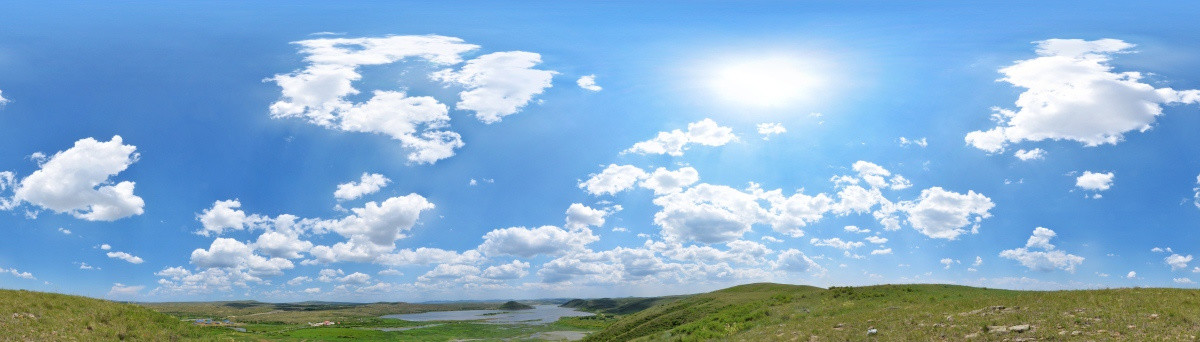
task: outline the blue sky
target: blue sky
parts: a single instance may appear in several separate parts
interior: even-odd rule
[[[0,198],[0,286],[131,300],[424,300],[649,295],[701,292],[747,282],[768,281],[826,286],[926,282],[1027,289],[1151,286],[1192,287],[1200,278],[1196,248],[1198,148],[1200,53],[1194,3],[983,4],[851,2],[463,3],[452,5],[393,3],[263,5],[234,3],[9,4],[0,6]]]

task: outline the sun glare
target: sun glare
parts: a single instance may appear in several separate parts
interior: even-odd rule
[[[766,107],[774,107],[788,105],[809,95],[814,88],[819,85],[819,80],[796,59],[784,58],[770,58],[737,62],[719,69],[716,74],[712,84],[715,91],[726,100],[743,104]]]

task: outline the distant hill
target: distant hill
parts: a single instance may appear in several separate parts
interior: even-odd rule
[[[651,307],[655,305],[670,302],[684,298],[687,296],[667,296],[665,297],[649,297],[641,298],[637,297],[619,298],[581,299],[573,299],[561,305],[563,307],[574,308],[583,311],[616,315],[623,315],[635,313]]]
[[[176,318],[135,305],[77,296],[19,290],[0,290],[0,340],[43,341],[111,341],[131,339],[137,340],[166,341],[185,339],[208,339],[220,335],[223,331],[197,328]]]
[[[1200,335],[1195,329],[1200,322],[1200,290],[1182,289],[1122,289],[1055,291],[1012,291],[949,285],[887,285],[822,289],[817,287],[761,283],[744,285],[667,302],[621,318],[606,328],[587,337],[585,341],[691,341],[708,340],[775,341],[909,340],[916,341],[945,340],[1191,340]]]
[[[534,307],[529,305],[524,304],[514,301],[509,301],[499,306],[499,310],[527,310],[534,309]]]

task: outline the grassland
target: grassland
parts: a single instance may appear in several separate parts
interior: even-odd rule
[[[170,341],[181,340],[223,340],[229,331],[199,328],[180,321],[180,319],[139,306],[77,296],[17,290],[0,290],[0,340],[33,341],[103,341],[136,340]]]
[[[67,295],[0,290],[0,340],[53,340],[58,341],[127,340],[312,341],[355,340],[369,341],[530,340],[550,331],[592,331],[587,341],[683,341],[716,340],[758,341],[967,340],[992,341],[1075,340],[1193,340],[1200,335],[1200,291],[1179,289],[1124,289],[1073,291],[1011,291],[947,285],[890,285],[824,288],[776,284],[750,284],[703,294],[665,298],[629,298],[570,301],[571,306],[598,312],[597,316],[564,318],[550,325],[488,324],[477,322],[416,322],[379,318],[383,314],[494,308],[501,303],[408,304],[404,303],[304,303],[278,304],[254,302],[158,303],[142,306]],[[237,332],[225,327],[197,327],[180,319],[197,318],[229,319],[247,332]],[[312,327],[306,322],[337,321],[336,326]]]
[[[878,340],[882,341],[985,340],[1029,341],[1040,340],[1194,340],[1200,331],[1200,291],[1179,289],[1128,289],[1065,291],[1011,291],[947,285],[888,285],[823,289],[814,287],[773,284],[751,284],[693,296],[623,317],[605,329],[589,336],[587,341],[688,341],[711,340],[766,341],[813,341]]]
[[[639,312],[659,304],[669,303],[686,297],[687,296],[667,296],[665,297],[637,297],[615,298],[585,299],[573,299],[561,305],[562,306],[599,314],[618,315],[625,315]]]

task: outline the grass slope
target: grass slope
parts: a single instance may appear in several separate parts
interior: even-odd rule
[[[1200,291],[1180,289],[1131,289],[1056,291],[1011,291],[947,285],[888,285],[823,289],[814,287],[773,284],[751,284],[693,296],[623,317],[605,329],[589,336],[587,341],[710,340],[783,341],[880,340],[1194,340],[1200,328]],[[870,328],[876,329],[877,334],[867,335]]]
[[[0,290],[0,340],[49,341],[101,341],[134,340],[170,341],[179,340],[217,340],[224,331],[200,329],[183,322],[178,318],[163,314],[135,305],[77,296],[19,290]]]

